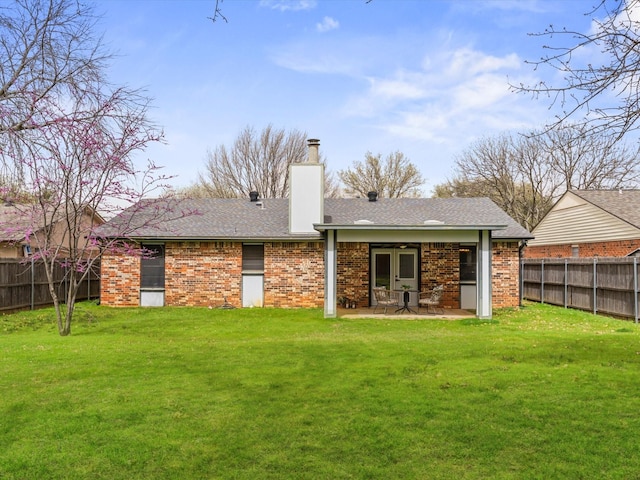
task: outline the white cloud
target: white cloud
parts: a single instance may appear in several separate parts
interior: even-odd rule
[[[368,38],[355,39],[350,41],[345,41],[332,36],[316,36],[312,40],[304,42],[296,41],[270,48],[269,55],[270,60],[278,66],[299,72],[311,73],[335,74],[356,77],[362,77],[368,69],[371,62],[375,61],[375,57],[367,54],[373,41]]]
[[[516,128],[532,128],[542,123],[542,108],[531,105],[528,97],[518,96],[510,91],[507,78],[511,76],[518,83],[522,61],[514,54],[499,56],[490,55],[466,47],[430,56],[412,71],[406,68],[386,75],[369,76],[366,91],[350,99],[345,106],[344,114],[348,116],[360,116],[378,124],[378,128],[394,136],[440,143],[459,144],[462,138],[474,138],[478,136]]]
[[[325,16],[322,21],[316,24],[316,30],[321,33],[322,33],[339,28],[339,22],[331,17]]]
[[[286,11],[296,11],[309,10],[315,8],[317,4],[316,0],[260,0],[259,6],[275,10]]]
[[[620,13],[616,19],[616,22],[623,27],[629,28],[637,33],[639,28],[640,16],[640,2],[637,0],[626,0],[624,7],[620,9]]]
[[[447,68],[449,76],[462,75],[472,75],[509,69],[516,69],[520,66],[521,62],[516,54],[510,54],[503,57],[498,57],[484,54],[481,52],[475,51],[469,48],[462,48],[452,53],[451,57],[451,61]]]
[[[408,82],[400,80],[377,80],[373,79],[371,82],[371,94],[380,98],[395,99],[418,99],[424,96],[424,90],[418,85],[412,84]]]

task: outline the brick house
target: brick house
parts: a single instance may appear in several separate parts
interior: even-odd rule
[[[309,162],[291,166],[289,199],[261,199],[253,192],[248,199],[223,199],[157,200],[172,206],[166,210],[194,212],[189,215],[179,215],[159,224],[132,229],[125,237],[154,252],[153,256],[141,256],[122,253],[108,253],[102,258],[101,303],[113,306],[168,305],[218,306],[226,302],[239,307],[324,307],[325,317],[333,317],[344,298],[362,308],[373,304],[372,287],[385,285],[393,290],[407,284],[412,289],[410,304],[417,303],[417,291],[426,291],[438,284],[444,284],[443,307],[472,309],[479,318],[491,318],[493,307],[516,306],[519,302],[519,257],[521,242],[533,236],[487,198],[413,199],[379,199],[373,191],[368,198],[323,199],[324,167],[317,161],[319,141],[310,140]],[[103,235],[114,236],[121,224],[136,225],[135,214],[125,212],[106,225]]]
[[[636,255],[640,248],[640,190],[569,190],[559,199],[549,212],[531,232],[536,238],[529,241],[523,252],[524,258],[614,257]]]

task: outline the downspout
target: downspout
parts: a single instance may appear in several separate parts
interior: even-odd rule
[[[523,251],[527,244],[525,240],[521,240],[519,246],[518,255],[519,265],[519,306],[522,307],[523,298],[524,282],[523,278],[524,270],[523,255]]]

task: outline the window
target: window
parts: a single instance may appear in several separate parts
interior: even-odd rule
[[[415,278],[415,269],[414,271],[415,263],[415,253],[407,254],[403,254],[402,252],[399,256],[399,278]]]
[[[164,245],[143,245],[144,255],[141,261],[141,288],[165,288],[165,264]]]
[[[263,272],[264,270],[264,244],[243,244],[242,261],[242,271]]]
[[[461,246],[459,251],[460,261],[460,281],[476,281],[476,268],[477,263],[476,254],[476,245],[472,246]]]

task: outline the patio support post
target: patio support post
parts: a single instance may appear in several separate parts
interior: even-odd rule
[[[487,230],[483,230],[479,232],[479,244],[478,267],[479,267],[478,278],[477,317],[483,319],[492,319],[492,295],[491,252],[492,246],[491,235],[491,231]]]
[[[335,318],[337,314],[337,255],[336,230],[327,230],[325,238],[325,280],[324,318]]]

